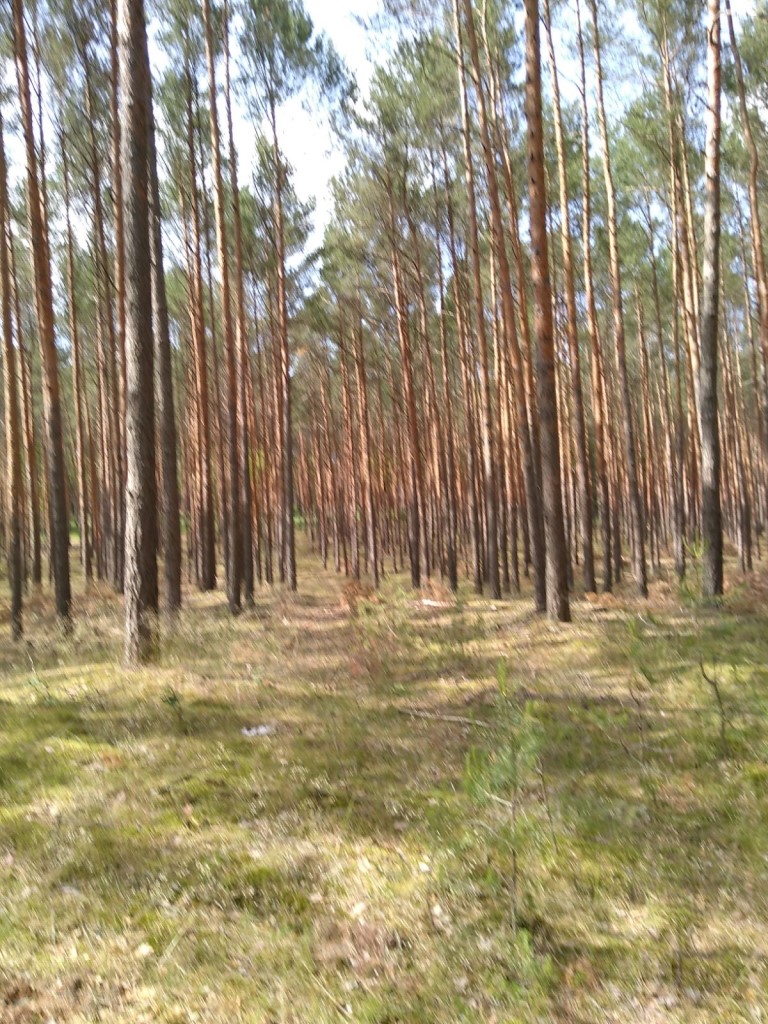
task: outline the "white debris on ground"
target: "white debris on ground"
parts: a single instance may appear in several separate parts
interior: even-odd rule
[[[276,726],[269,724],[263,724],[251,727],[243,727],[241,730],[241,734],[249,738],[265,737],[273,735],[276,731]]]

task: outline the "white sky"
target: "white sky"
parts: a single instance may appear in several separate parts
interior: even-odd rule
[[[331,178],[342,171],[344,164],[343,152],[333,138],[327,118],[306,110],[299,99],[283,106],[278,125],[282,149],[293,169],[293,182],[299,196],[304,200],[315,196],[317,206],[314,221],[318,240],[332,213],[332,201],[329,185]],[[304,0],[304,5],[318,32],[326,32],[357,81],[361,93],[367,94],[375,61],[382,56],[374,52],[375,38],[359,21],[369,19],[381,10],[381,0]]]

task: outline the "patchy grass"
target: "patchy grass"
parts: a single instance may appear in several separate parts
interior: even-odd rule
[[[24,645],[0,637],[0,1022],[336,1022],[697,1022],[758,1021],[768,1012],[768,801],[768,618],[765,579],[733,580],[723,609],[708,610],[664,580],[655,583],[647,606],[627,594],[575,603],[572,626],[554,627],[531,614],[529,598],[492,603],[463,590],[457,599],[436,589],[422,601],[391,577],[377,596],[345,603],[340,580],[304,558],[300,594],[259,592],[256,608],[231,621],[221,595],[190,594],[179,622],[165,625],[161,661],[145,671],[121,668],[120,603],[104,586],[78,595],[75,636],[64,638],[54,626],[49,597],[31,597]]]

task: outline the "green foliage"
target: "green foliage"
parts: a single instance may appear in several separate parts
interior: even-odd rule
[[[529,701],[521,705],[520,701],[509,688],[507,661],[501,660],[497,667],[497,684],[499,690],[497,732],[491,749],[474,749],[468,756],[466,777],[468,790],[472,796],[479,800],[487,800],[497,796],[510,800],[516,799],[523,788],[530,784],[537,767],[542,743],[542,734]]]
[[[314,82],[325,96],[351,89],[343,64],[329,39],[323,35],[315,33],[313,23],[301,0],[243,0],[241,13],[243,21],[242,48],[253,74],[264,94],[251,91],[248,97],[258,104],[263,104],[270,117],[276,106],[297,93],[309,81]]]

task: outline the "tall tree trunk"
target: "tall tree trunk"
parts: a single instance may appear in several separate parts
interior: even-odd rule
[[[12,329],[11,302],[11,288],[9,266],[9,239],[7,227],[9,214],[7,180],[7,172],[2,115],[0,110],[0,282],[3,344],[4,380],[3,393],[5,412],[7,534],[6,541],[11,599],[11,629],[14,640],[22,637],[22,507],[21,438],[16,363]]]
[[[108,559],[111,570],[113,584],[118,592],[122,592],[123,582],[125,497],[124,493],[123,422],[123,388],[124,336],[121,332],[120,303],[125,298],[118,296],[116,333],[112,305],[112,276],[109,271],[104,209],[102,199],[101,165],[97,137],[92,82],[92,63],[87,47],[83,45],[81,52],[85,81],[85,100],[90,148],[93,201],[94,245],[97,297],[97,309],[101,364],[100,385],[103,389],[103,400],[105,432],[101,440],[109,471],[105,499],[105,519],[109,543]],[[121,207],[116,222],[116,244],[123,245],[123,216]],[[115,187],[122,191],[119,168],[113,168]],[[122,254],[119,259],[118,282],[123,277]]]
[[[148,76],[148,168],[150,183],[150,236],[152,283],[152,309],[154,348],[155,397],[160,460],[161,498],[161,545],[164,561],[165,597],[168,610],[173,615],[181,606],[181,533],[177,454],[177,436],[175,415],[172,358],[163,260],[162,219],[157,161],[155,121],[153,109],[151,76]]]
[[[612,560],[611,513],[608,460],[608,426],[606,422],[604,392],[606,383],[597,317],[593,278],[591,223],[591,181],[589,119],[586,88],[586,71],[580,2],[577,0],[576,6],[580,77],[582,180],[582,251],[587,327],[591,351],[592,412],[595,436],[596,474],[602,555],[602,584],[604,592],[611,592],[613,584]]]
[[[700,371],[699,394],[699,422],[701,442],[702,538],[704,544],[702,588],[704,597],[713,597],[723,593],[723,541],[720,492],[720,444],[718,420],[718,340],[720,273],[720,201],[721,67],[720,0],[707,0],[707,98],[705,168],[706,181]]]
[[[647,209],[646,216],[649,234],[649,249],[652,277],[653,298],[661,378],[662,412],[662,422],[665,433],[665,446],[668,476],[668,488],[672,514],[673,550],[677,575],[682,579],[685,574],[685,527],[683,501],[683,482],[681,478],[682,464],[678,434],[683,429],[674,412],[669,381],[666,350],[662,325],[662,317],[653,221],[649,197],[646,201]],[[676,305],[673,314],[673,334],[677,334],[678,326]]]
[[[456,464],[453,403],[451,389],[451,375],[448,342],[445,285],[445,277],[441,231],[441,211],[436,173],[436,161],[433,155],[432,166],[432,182],[435,201],[437,276],[438,282],[440,323],[442,399],[445,411],[446,451],[445,523],[446,535],[446,567],[450,588],[455,592],[458,588],[457,543],[456,478]]]
[[[465,314],[463,279],[461,274],[457,251],[454,206],[452,199],[446,149],[443,141],[443,168],[446,198],[446,209],[456,325],[461,372],[467,469],[470,481],[474,480],[476,447],[474,417],[469,383],[470,375],[470,341],[468,333],[468,318]],[[479,514],[477,498],[474,486],[470,484],[468,497],[469,507],[467,516],[472,565],[472,575],[475,591],[482,593],[482,575],[480,559]]]
[[[362,457],[363,484],[366,525],[366,548],[368,567],[375,588],[379,586],[378,543],[378,534],[373,482],[372,450],[367,380],[366,375],[364,335],[363,329],[362,310],[361,305],[357,312],[357,321],[354,332],[354,360],[359,411]]]
[[[239,512],[241,536],[242,574],[244,596],[247,606],[253,606],[254,596],[252,491],[247,404],[247,394],[252,383],[250,354],[245,307],[242,232],[240,195],[237,171],[237,155],[235,145],[231,97],[229,26],[229,4],[225,1],[224,36],[225,58],[225,102],[227,118],[230,182],[232,193],[232,205],[234,238],[236,311],[236,348],[238,399],[238,428],[240,455],[240,499]],[[233,497],[233,509],[237,517],[238,505]]]
[[[547,206],[543,138],[538,0],[526,0],[526,92],[525,101],[528,143],[527,170],[529,185],[530,227],[537,344],[536,377],[540,420],[541,466],[546,550],[546,596],[548,617],[560,621],[570,621],[567,581],[567,565],[561,485],[559,440],[555,383],[555,361],[546,210]]]
[[[291,590],[297,590],[297,572],[295,547],[293,459],[292,387],[288,325],[283,186],[283,164],[278,143],[275,102],[273,95],[270,100],[270,120],[272,131],[273,155],[275,179],[275,222],[277,270],[277,289],[281,415],[281,428],[283,437],[282,456],[282,506],[283,568],[286,579]]]
[[[187,149],[189,164],[189,194],[192,237],[188,239],[190,291],[190,325],[194,350],[195,378],[197,390],[198,422],[200,433],[199,457],[200,461],[200,564],[202,589],[208,591],[216,588],[216,570],[214,492],[212,473],[212,447],[210,413],[210,394],[203,297],[203,288],[200,245],[201,241],[199,202],[197,182],[197,161],[194,140],[193,91],[191,70],[188,66],[185,70]],[[186,219],[182,208],[182,218],[186,225]]]
[[[230,611],[234,614],[240,610],[242,578],[242,544],[238,447],[238,374],[232,325],[229,262],[224,204],[223,179],[221,167],[221,150],[215,70],[215,57],[210,0],[202,0],[209,88],[209,113],[213,178],[215,229],[221,287],[221,309],[226,379],[226,462],[230,509],[228,524],[226,579]]]
[[[71,224],[69,158],[66,144],[62,133],[61,148],[66,224],[66,256],[69,323],[73,378],[72,382],[75,407],[75,428],[76,442],[75,463],[78,491],[81,560],[83,564],[86,580],[90,581],[92,577],[92,540],[86,471],[84,409],[86,393],[82,362],[82,348],[78,321],[75,286],[73,233]]]
[[[125,659],[128,664],[147,662],[153,651],[155,639],[155,619],[158,607],[157,534],[153,344],[148,141],[151,116],[151,87],[143,0],[118,0],[118,51],[121,131],[120,156],[122,181],[125,242],[126,346],[126,443],[127,467],[125,575]]]
[[[32,244],[40,344],[45,386],[44,395],[48,438],[47,459],[52,530],[51,543],[57,614],[67,629],[71,618],[71,591],[69,557],[69,530],[66,485],[66,468],[63,443],[63,425],[59,386],[58,355],[56,345],[49,246],[38,174],[23,5],[23,0],[13,0],[13,36],[18,88],[27,164],[27,200],[30,234]]]
[[[403,396],[407,421],[408,474],[410,478],[409,515],[409,538],[411,573],[411,582],[414,588],[420,587],[422,582],[422,550],[427,542],[423,525],[424,495],[423,471],[416,403],[410,330],[407,303],[404,293],[396,228],[391,182],[387,174],[388,225],[390,237],[391,261],[395,311],[403,381]],[[392,394],[394,402],[396,391],[392,373]]]
[[[37,452],[37,432],[32,399],[30,357],[25,345],[21,313],[21,306],[16,264],[15,248],[10,221],[7,225],[13,295],[13,305],[15,314],[20,372],[24,444],[24,464],[29,503],[29,544],[32,556],[31,574],[33,585],[38,586],[42,580],[42,572],[40,511]]]
[[[558,167],[562,249],[566,307],[566,331],[571,377],[575,434],[576,464],[579,497],[584,586],[588,593],[596,590],[594,565],[592,497],[582,383],[575,282],[570,221],[569,195],[558,76],[551,26],[549,0],[544,0],[544,22],[546,29],[553,92],[555,136]]]
[[[113,393],[112,397],[114,432],[113,436],[116,485],[114,514],[115,582],[118,592],[122,592],[124,583],[124,563],[126,500],[126,437],[121,425],[125,422],[127,397],[125,340],[126,326],[126,297],[125,290],[123,184],[120,153],[122,127],[118,110],[118,84],[119,74],[117,48],[117,0],[110,0],[111,17],[110,32],[110,88],[112,197],[115,239],[114,254],[115,331],[113,324],[110,296],[111,288],[105,247],[103,251],[103,266],[109,330],[110,354],[113,371]]]

